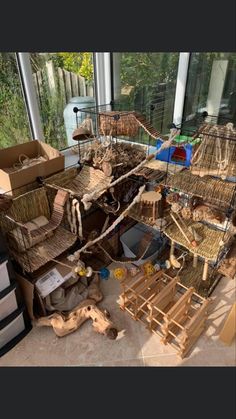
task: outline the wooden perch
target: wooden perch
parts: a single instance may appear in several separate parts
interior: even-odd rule
[[[103,312],[95,305],[95,301],[91,299],[87,299],[81,303],[73,310],[67,314],[64,315],[60,313],[54,313],[51,315],[37,319],[35,322],[35,326],[52,326],[54,331],[58,337],[62,337],[74,332],[88,319],[91,318],[94,330],[99,333],[105,335],[111,339],[116,339],[118,332],[111,321],[109,319],[107,313]]]
[[[196,247],[197,243],[196,242],[193,238],[190,240],[187,235],[183,229],[185,227],[188,232],[188,228],[184,221],[181,218],[177,213],[174,215],[178,216],[178,222],[177,220],[173,214],[174,213],[170,213],[170,215],[173,220],[176,224],[182,234],[186,240],[190,245],[191,246]],[[182,225],[181,227],[180,223],[181,221]]]

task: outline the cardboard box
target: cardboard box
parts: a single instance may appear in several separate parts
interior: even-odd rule
[[[62,285],[65,281],[71,277],[71,269],[68,268],[59,264],[55,264],[43,272],[32,280],[21,274],[16,273],[16,280],[19,284],[29,316],[33,320],[37,317],[42,316],[46,316],[47,314],[44,304],[43,297],[47,295],[58,287]],[[62,257],[57,259],[67,264],[73,266],[73,263],[69,262],[66,257]],[[45,284],[44,288],[41,288],[43,291],[41,296],[40,288],[37,283],[42,283],[42,280],[45,280]],[[54,281],[54,287],[52,285]]]
[[[45,177],[54,174],[64,169],[64,157],[60,152],[49,145],[38,140],[33,140],[26,143],[3,149],[0,150],[0,187],[6,192],[12,191],[15,189],[34,182],[38,176]],[[15,163],[19,162],[19,157],[22,153],[29,158],[35,158],[41,156],[47,156],[48,160],[44,162],[35,164],[36,165],[9,173],[6,169],[12,168]]]

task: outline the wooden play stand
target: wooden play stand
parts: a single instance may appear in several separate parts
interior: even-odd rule
[[[143,322],[150,331],[161,336],[161,343],[170,345],[176,349],[178,354],[181,358],[185,357],[196,341],[204,329],[210,301],[209,299],[205,299],[196,293],[193,287],[187,288],[180,283],[178,277],[173,278],[160,271],[149,277],[145,276],[133,278],[129,278],[122,282],[123,291],[120,297],[119,303],[122,310],[126,310],[134,319]]]
[[[219,336],[220,340],[226,344],[227,345],[231,345],[236,335],[236,301],[232,306],[222,329]]]

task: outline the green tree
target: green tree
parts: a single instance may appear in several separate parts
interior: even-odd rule
[[[0,147],[4,148],[10,146],[28,141],[30,138],[29,124],[24,101],[22,94],[20,81],[14,53],[0,53]]]
[[[52,54],[52,58],[56,65],[60,67],[65,69],[65,70],[73,72],[85,78],[87,83],[91,83],[93,79],[93,66],[92,53],[88,52],[77,52],[73,53],[63,52]]]
[[[122,85],[130,85],[138,87],[143,86],[150,86],[156,83],[168,82],[174,80],[176,76],[177,71],[178,57],[179,53],[154,53],[148,52],[146,53],[122,53],[121,58],[121,79]]]

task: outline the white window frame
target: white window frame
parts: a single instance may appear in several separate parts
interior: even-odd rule
[[[107,104],[111,104],[110,103],[112,99],[111,82],[111,53],[107,52],[95,52],[94,55],[94,76],[96,89],[95,87],[95,99],[98,106]]]
[[[173,117],[173,121],[176,125],[180,125],[182,123],[184,107],[186,96],[185,97],[187,83],[187,79],[189,68],[190,53],[188,52],[181,52],[179,55],[179,59],[177,75],[176,87],[175,94],[174,110]]]
[[[32,139],[44,140],[43,128],[41,119],[40,114],[33,78],[33,74],[31,65],[30,60],[30,53],[20,52],[16,54],[16,58],[18,66],[20,79],[23,93],[26,105],[26,109],[28,114],[30,124]]]

